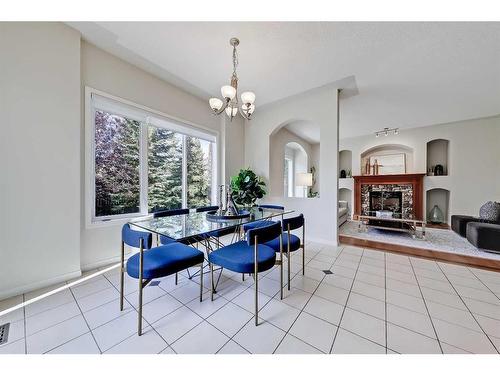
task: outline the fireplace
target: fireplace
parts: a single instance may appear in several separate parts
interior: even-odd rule
[[[382,211],[380,210],[390,211],[394,213],[402,213],[402,191],[369,191],[369,210],[372,211]]]
[[[367,215],[369,211],[389,210],[395,213],[400,213],[406,217],[412,217],[420,221],[423,216],[423,178],[425,174],[419,173],[417,174],[379,175],[372,175],[354,176],[354,218],[358,215]]]

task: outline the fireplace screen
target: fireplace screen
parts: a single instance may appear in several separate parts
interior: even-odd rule
[[[369,207],[370,211],[378,211],[385,210],[390,211],[394,213],[402,213],[402,192],[393,192],[373,191],[369,193]]]

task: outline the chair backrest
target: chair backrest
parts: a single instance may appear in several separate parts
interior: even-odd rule
[[[171,209],[169,210],[160,210],[153,212],[153,216],[154,218],[161,217],[165,217],[170,216],[187,214],[189,213],[189,209]]]
[[[279,205],[267,204],[263,204],[258,206],[258,207],[261,208],[275,209],[284,210],[284,206]]]
[[[138,231],[131,229],[129,223],[123,225],[122,230],[122,241],[126,244],[132,247],[139,248],[141,239],[143,240],[143,249],[150,249],[152,246],[152,234],[148,232]]]
[[[292,230],[300,228],[304,225],[304,218],[303,213],[299,215],[294,217],[288,218],[283,219],[283,230],[286,231],[289,229]]]
[[[200,207],[196,208],[196,212],[203,212],[219,210],[217,209],[220,207],[216,206],[203,206],[205,207]]]
[[[278,221],[273,224],[257,228],[251,229],[247,232],[247,241],[248,245],[254,245],[256,236],[258,243],[262,243],[270,241],[280,236],[282,232],[281,223],[282,222]]]

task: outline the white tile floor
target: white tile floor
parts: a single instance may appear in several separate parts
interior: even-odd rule
[[[300,271],[300,253],[292,257],[291,291],[286,290],[284,300],[279,299],[279,273],[277,268],[260,275],[260,325],[255,328],[253,317],[253,279],[247,276],[243,283],[241,275],[224,271],[215,301],[211,303],[208,288],[202,303],[198,301],[199,279],[188,280],[183,273],[176,286],[173,277],[160,279],[160,285],[145,288],[144,335],[137,337],[137,280],[127,279],[125,309],[119,312],[118,269],[111,271],[1,317],[0,324],[11,322],[9,341],[0,346],[0,353],[286,353],[498,353],[500,349],[500,273],[378,251],[345,246],[337,247],[308,243],[305,278]],[[0,301],[0,311],[30,299],[48,290],[47,289]],[[331,270],[334,274],[327,275],[322,270]],[[208,274],[203,285],[209,286]]]

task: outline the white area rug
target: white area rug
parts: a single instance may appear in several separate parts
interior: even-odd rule
[[[489,253],[476,248],[469,243],[467,239],[463,238],[451,230],[430,228],[426,228],[426,239],[417,238],[413,239],[411,235],[407,233],[394,231],[371,228],[364,230],[362,225],[362,231],[358,230],[358,221],[348,221],[339,228],[339,234],[358,238],[368,240],[383,242],[433,250],[478,257],[492,259],[500,261],[500,254]]]

